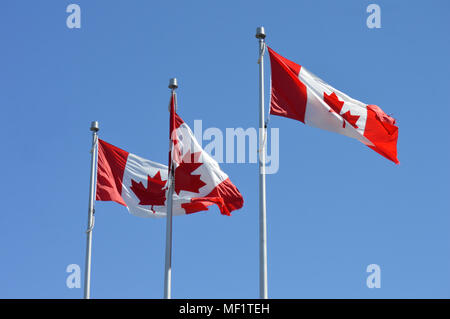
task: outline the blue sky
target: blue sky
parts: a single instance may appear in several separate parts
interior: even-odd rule
[[[448,39],[450,2],[446,1],[170,1],[10,1],[0,3],[0,106],[1,166],[3,170],[0,245],[0,298],[82,298],[83,290],[66,288],[66,266],[77,263],[84,269],[91,134],[89,130],[91,120],[99,120],[101,138],[131,152],[163,164],[167,160],[169,77],[178,77],[179,113],[192,128],[194,119],[202,119],[204,128],[258,127],[258,79],[256,26],[265,26],[268,44],[276,51],[307,68],[338,89],[368,104],[376,104],[399,121],[398,151],[401,164],[397,166],[353,139],[305,126],[297,121],[271,116],[270,126],[280,128],[280,168],[277,174],[267,176],[269,296],[273,298],[450,298],[449,104],[450,44]],[[222,216],[217,209],[174,219],[173,256],[173,298],[258,298],[258,169],[256,164],[220,164],[244,196],[245,206],[230,217]],[[130,215],[125,208],[115,203],[97,202],[93,239],[92,298],[160,298],[163,294],[165,219],[143,219]],[[82,6],[82,29],[66,28],[66,7],[71,3]],[[381,266],[381,289],[371,289],[366,287],[366,266],[375,263]],[[366,7],[371,3],[380,4],[382,29],[368,29]],[[266,57],[266,75],[268,80],[270,66]]]

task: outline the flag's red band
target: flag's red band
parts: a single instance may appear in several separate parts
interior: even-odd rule
[[[100,139],[98,141],[98,153],[97,176],[97,181],[96,200],[105,201],[114,201],[122,205],[126,206],[126,205],[121,196],[122,188],[122,180],[128,156],[129,153],[119,148]]]
[[[299,80],[298,76],[301,70],[301,66],[285,58],[278,54],[270,48],[268,48],[271,62],[271,87],[271,95],[270,114],[281,116],[305,122],[305,116],[307,101],[307,90],[305,85]]]

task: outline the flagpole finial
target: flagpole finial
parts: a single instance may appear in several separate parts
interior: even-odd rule
[[[266,36],[265,31],[263,26],[256,28],[256,33],[255,37],[259,39],[265,39]]]
[[[169,86],[167,86],[171,89],[175,89],[178,88],[177,79],[175,78],[171,78],[169,82]]]
[[[98,121],[92,121],[91,124],[90,130],[94,132],[98,132],[99,130],[99,125]]]

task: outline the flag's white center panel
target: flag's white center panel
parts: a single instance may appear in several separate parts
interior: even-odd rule
[[[305,115],[305,124],[345,135],[356,139],[367,145],[373,145],[368,139],[364,137],[364,132],[367,119],[367,108],[365,104],[350,97],[329,85],[302,66],[298,77],[302,83],[304,83],[307,89],[307,103]],[[329,104],[333,105],[332,108]]]
[[[158,200],[162,193],[165,199],[165,188],[168,176],[168,170],[167,166],[151,161],[130,153],[128,156],[126,166],[124,172],[122,186],[122,197],[126,204],[130,212],[134,215],[141,217],[162,217],[166,216],[166,209],[165,204]],[[158,184],[159,179],[162,183]],[[158,190],[160,194],[156,193]]]

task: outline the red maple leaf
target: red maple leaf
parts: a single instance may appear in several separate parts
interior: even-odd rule
[[[182,189],[190,192],[199,193],[199,189],[207,184],[200,179],[200,175],[192,175],[192,171],[193,172],[204,163],[198,162],[201,152],[197,152],[191,153],[189,150],[183,157],[181,162],[175,170],[175,191],[178,195]]]
[[[166,198],[165,193],[165,189],[166,181],[162,180],[161,177],[160,170],[152,177],[148,176],[148,183],[146,188],[142,182],[137,183],[135,180],[131,180],[132,184],[131,189],[140,200],[139,205],[163,206]]]
[[[356,123],[360,117],[360,116],[351,114],[350,110],[349,110],[343,114],[341,114],[342,108],[344,104],[344,101],[340,101],[337,95],[333,92],[329,95],[327,95],[324,91],[324,101],[329,105],[331,109],[330,112],[334,112],[333,111],[342,116],[343,120],[343,127],[344,129],[346,125],[346,121],[350,123],[353,127],[358,128],[357,124]]]
[[[358,125],[357,127],[356,123],[360,117],[361,116],[356,115],[352,115],[350,112],[350,110],[349,110],[343,114],[342,115],[343,118],[353,126],[353,127],[358,128]],[[345,122],[344,120],[343,126],[345,129]]]
[[[331,108],[333,110],[338,114],[340,114],[341,111],[344,104],[344,101],[340,101],[337,95],[333,92],[329,95],[327,95],[324,91],[324,100]]]

